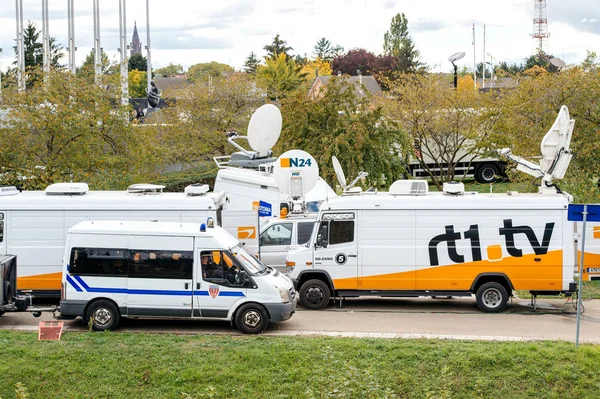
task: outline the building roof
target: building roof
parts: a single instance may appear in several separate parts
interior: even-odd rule
[[[347,76],[341,77],[356,86],[356,91],[359,97],[363,97],[366,96],[366,91],[372,95],[376,95],[382,92],[381,88],[374,77],[371,75],[360,75],[358,76]],[[326,86],[332,77],[330,76],[320,76],[316,78],[311,89],[311,94],[316,88],[316,86]],[[315,96],[319,93],[314,93],[313,96]]]

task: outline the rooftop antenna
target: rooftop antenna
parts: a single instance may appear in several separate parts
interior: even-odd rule
[[[571,119],[567,107],[563,104],[554,123],[542,140],[541,145],[541,152],[542,156],[539,165],[523,158],[512,154],[509,148],[498,150],[500,154],[517,163],[517,170],[521,171],[542,180],[538,191],[543,194],[550,194],[561,193],[560,189],[553,183],[553,179],[562,179],[565,174],[573,155],[569,147],[571,139],[575,121]]]
[[[359,172],[358,176],[348,185],[346,182],[346,178],[343,170],[340,163],[336,156],[332,156],[332,161],[335,173],[339,184],[342,188],[345,194],[359,193],[363,190],[359,187],[354,187],[358,181],[363,179],[368,176],[368,173],[363,171]]]
[[[292,202],[291,211],[292,214],[299,214],[307,212],[305,200],[305,195],[315,187],[319,178],[319,169],[317,163],[313,157],[305,151],[299,150],[291,150],[282,154],[275,163],[273,173],[274,180],[281,192],[288,194],[288,199]]]
[[[281,132],[282,124],[282,118],[280,110],[274,104],[265,104],[255,111],[250,120],[247,131],[247,136],[239,136],[236,132],[231,132],[228,142],[240,151],[235,153],[230,156],[221,156],[213,158],[218,167],[234,166],[238,167],[247,168],[258,169],[259,165],[267,163],[272,163],[277,159],[272,154],[272,147],[276,144]],[[249,145],[253,151],[249,151],[236,142],[236,140],[247,140]]]
[[[454,61],[457,61],[463,58],[466,54],[465,52],[459,52],[452,55],[448,58],[448,61],[451,62],[454,68],[454,87],[456,90],[457,86],[457,66]]]

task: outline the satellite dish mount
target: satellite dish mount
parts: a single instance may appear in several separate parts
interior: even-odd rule
[[[458,77],[457,70],[457,66],[454,62],[461,59],[465,56],[465,52],[459,52],[450,56],[448,60],[449,61],[451,62],[454,68],[454,87],[456,90],[457,86],[457,75]]]
[[[305,200],[305,195],[316,186],[319,176],[319,168],[314,158],[309,154],[301,150],[290,150],[281,155],[275,163],[273,174],[274,179],[280,191],[288,194],[288,199],[291,203],[291,214],[301,214],[307,212]]]

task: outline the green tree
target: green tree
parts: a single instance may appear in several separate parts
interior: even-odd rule
[[[334,187],[336,181],[331,159],[335,154],[345,170],[347,178],[356,177],[361,170],[369,173],[367,185],[378,187],[388,186],[392,182],[401,177],[404,171],[399,153],[407,142],[406,137],[396,122],[384,117],[382,106],[373,106],[371,99],[358,97],[352,84],[333,76],[329,82],[323,96],[314,100],[307,97],[305,93],[299,92],[283,100],[282,105],[283,124],[281,137],[275,149],[277,153],[296,148],[301,148],[311,154],[318,163],[321,176]]]
[[[246,59],[245,63],[244,64],[244,68],[245,72],[252,74],[255,74],[257,69],[260,64],[260,60],[257,58],[255,53],[251,52]]]
[[[41,37],[41,31],[37,29],[36,23],[29,21],[23,32],[24,57],[25,61],[25,68],[38,67],[43,67],[43,45]],[[50,65],[55,68],[61,68],[64,66],[60,64],[60,60],[62,57],[62,46],[56,42],[54,37],[49,37],[50,51]],[[17,53],[15,46],[15,57]]]
[[[148,86],[147,81],[147,72],[145,71],[133,70],[128,72],[128,80],[129,98],[146,98],[147,94],[146,90]]]
[[[302,73],[300,68],[292,58],[287,58],[285,53],[280,53],[276,59],[266,58],[266,65],[261,65],[257,70],[257,78],[260,85],[267,90],[269,98],[274,100],[279,99],[296,90],[305,82],[306,73]]]
[[[94,53],[93,49],[86,57],[84,61],[80,67],[76,71],[76,75],[85,77],[89,81],[93,81],[95,74]],[[101,53],[101,67],[100,65],[101,74],[104,75],[110,74],[111,70],[110,68],[111,66],[107,55],[103,50]]]
[[[396,58],[396,67],[398,71],[406,73],[418,72],[422,72],[425,66],[419,59],[421,54],[416,48],[415,44],[408,32],[408,20],[404,14],[397,13],[392,19],[390,30],[384,34],[384,43],[383,47],[386,55],[390,55]]]
[[[134,54],[129,58],[128,63],[128,70],[130,71],[134,70],[143,71],[147,71],[147,58],[138,53],[139,54]]]
[[[269,45],[264,46],[264,50],[268,52],[267,57],[269,59],[274,59],[278,58],[280,54],[285,54],[286,59],[290,58],[290,51],[294,49],[288,46],[286,41],[280,38],[279,34],[275,34],[277,35],[273,38],[273,42]]]
[[[314,47],[314,53],[317,58],[330,63],[335,58],[339,56],[344,52],[344,48],[339,45],[333,46],[329,40],[324,37],[319,39]]]
[[[172,77],[177,75],[183,73],[183,67],[181,64],[177,64],[169,63],[167,66],[157,69],[153,72],[157,75],[161,75],[165,77]]]
[[[119,181],[119,188],[128,183],[128,179],[135,179],[140,172],[151,167],[146,150],[148,146],[145,136],[134,133],[128,121],[129,106],[120,106],[116,99],[119,95],[117,77],[106,77],[102,88],[80,76],[52,70],[44,78],[44,84],[35,84],[30,89],[20,92],[15,88],[10,88],[3,95],[3,106],[9,112],[0,127],[0,163],[4,168],[2,176],[3,183],[15,183],[19,176],[28,176],[27,180],[20,180],[21,185],[26,189],[40,188],[57,181],[86,181],[96,188],[117,188],[115,182]],[[42,82],[40,69],[30,72],[39,75],[36,80]]]
[[[190,66],[187,73],[188,77],[188,81],[193,82],[197,82],[205,80],[209,77],[216,78],[235,72],[235,69],[228,65],[214,61],[207,63],[200,63]]]
[[[588,71],[589,72],[600,67],[600,59],[595,51],[593,51],[587,50],[587,54],[585,60],[582,62],[581,67],[584,71]]]

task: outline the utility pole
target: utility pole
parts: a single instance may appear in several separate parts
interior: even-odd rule
[[[128,99],[128,57],[126,33],[126,0],[119,0],[119,15],[120,21],[119,25],[120,29],[120,64],[121,86],[121,104],[125,106],[128,105],[129,100]]]
[[[16,6],[16,31],[17,43],[16,48],[17,54],[17,86],[19,91],[25,90],[25,64],[24,49],[23,26],[23,15],[22,0],[15,0]]]
[[[75,74],[76,72],[75,53],[76,49],[75,45],[74,24],[74,0],[68,0],[68,53],[68,67],[69,71]]]
[[[483,51],[482,74],[482,88],[485,88],[486,62],[485,44],[486,36],[486,27],[484,23],[483,30]]]
[[[96,83],[100,83],[100,76],[102,72],[101,68],[102,61],[100,41],[100,25],[99,4],[99,0],[93,0],[94,31],[94,51],[95,79]]]
[[[476,82],[477,76],[476,65],[475,38],[475,23],[473,23],[473,44],[474,64],[473,74],[474,80],[474,89],[476,92],[477,88]]]
[[[147,92],[150,93],[151,89],[152,72],[151,63],[151,47],[150,28],[149,5],[149,0],[146,0],[146,17],[147,39]]]
[[[50,69],[50,54],[49,31],[48,4],[48,0],[42,0],[42,31],[43,53],[43,70],[45,77],[45,79]]]

